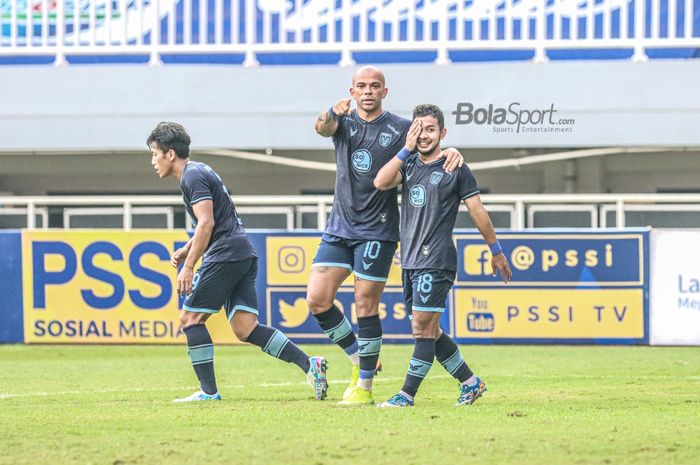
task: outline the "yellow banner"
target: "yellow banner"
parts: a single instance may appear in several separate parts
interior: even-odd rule
[[[266,238],[267,274],[267,285],[272,286],[307,286],[312,263],[320,242],[320,236],[300,236],[271,236]],[[399,254],[395,255],[386,286],[401,286],[401,272]],[[352,274],[343,284],[343,286],[353,286],[353,279]]]
[[[25,342],[30,343],[185,343],[184,335],[178,335],[178,318],[181,299],[176,294],[176,270],[169,264],[169,256],[189,239],[185,232],[92,230],[67,232],[39,231],[24,231],[22,235],[24,318]],[[215,343],[238,343],[222,311],[217,315],[212,316],[207,324]]]
[[[561,290],[557,289],[456,289],[454,293],[455,323],[456,336],[460,338],[483,338],[487,339],[510,338],[541,339],[558,338],[644,338],[644,302],[642,289],[606,289],[602,290],[582,289]]]

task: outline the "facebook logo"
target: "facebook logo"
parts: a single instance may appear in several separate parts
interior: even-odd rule
[[[492,275],[491,258],[491,253],[487,245],[467,245],[464,249],[463,253],[464,261],[463,266],[466,273],[473,276]]]

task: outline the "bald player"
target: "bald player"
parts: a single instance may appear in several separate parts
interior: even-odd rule
[[[382,331],[378,310],[381,294],[385,286],[399,237],[399,217],[396,188],[381,192],[372,185],[376,174],[403,147],[411,121],[382,109],[382,102],[388,93],[383,72],[374,67],[365,65],[353,73],[350,97],[338,101],[318,116],[315,125],[316,132],[323,137],[331,137],[335,148],[337,168],[334,202],[321,242],[313,262],[307,292],[307,304],[325,334],[345,351],[353,365],[351,381],[343,394],[342,405],[373,404],[372,386],[382,342]],[[356,338],[350,323],[334,302],[339,287],[352,272],[355,276],[354,295],[359,330]],[[451,172],[463,164],[463,157],[453,148],[440,153],[446,171]]]

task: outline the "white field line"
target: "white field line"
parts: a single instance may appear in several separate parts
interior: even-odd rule
[[[123,389],[119,388],[95,390],[74,390],[51,392],[0,393],[0,400],[12,398],[75,395],[104,394],[113,393],[155,392],[164,391],[181,391],[187,389],[182,387],[163,387],[159,388],[143,388]],[[243,385],[245,384],[237,384],[219,385],[223,389],[266,388],[289,387],[307,384],[306,380],[297,382],[265,383]],[[671,379],[693,381],[700,381],[700,376],[693,376],[677,377],[661,375],[654,376],[645,376],[644,379],[655,380],[667,380]],[[388,382],[403,381],[405,377],[384,377],[380,376],[374,379],[374,383],[381,383]],[[328,384],[346,384],[350,382],[348,378],[347,379],[331,380]],[[442,379],[451,378],[449,375],[432,375],[429,379]],[[539,376],[527,375],[519,375],[518,378],[539,378]],[[588,376],[574,375],[570,375],[571,378],[588,378]]]
[[[160,388],[142,388],[122,389],[118,388],[94,390],[73,390],[53,392],[33,392],[11,393],[0,393],[0,400],[5,399],[23,397],[40,397],[53,396],[121,393],[149,392],[170,391],[183,391],[188,388],[182,387],[162,387]],[[242,384],[218,385],[222,390],[231,389],[258,388],[267,388],[288,387],[308,384],[305,380],[298,382],[266,383],[244,385]],[[386,377],[376,377],[373,383],[403,381],[403,377],[396,377],[392,378]],[[346,384],[351,381],[348,379],[329,381],[329,384]],[[444,375],[430,376],[431,379],[450,378],[450,376]]]

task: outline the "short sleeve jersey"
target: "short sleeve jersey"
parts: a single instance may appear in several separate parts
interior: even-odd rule
[[[354,110],[350,115],[343,116],[338,119],[338,128],[333,138],[336,154],[337,171],[336,176],[334,201],[325,232],[336,236],[352,239],[394,241],[399,241],[399,216],[396,189],[381,192],[375,188],[373,182],[377,173],[403,146],[410,121],[386,111],[378,118],[370,122],[363,121]]]
[[[480,194],[475,178],[466,164],[453,173],[447,173],[443,167],[444,159],[439,159],[427,164],[422,162],[418,154],[414,153],[410,155],[401,169],[402,177],[401,260],[403,269],[441,269],[456,272],[457,256],[452,235],[460,203],[465,199]]]
[[[234,262],[256,257],[255,249],[248,238],[225,185],[217,173],[209,166],[201,162],[189,161],[185,166],[179,183],[186,209],[196,225],[197,219],[192,206],[204,200],[209,200],[213,201],[214,226],[211,237],[204,254],[203,262]]]

